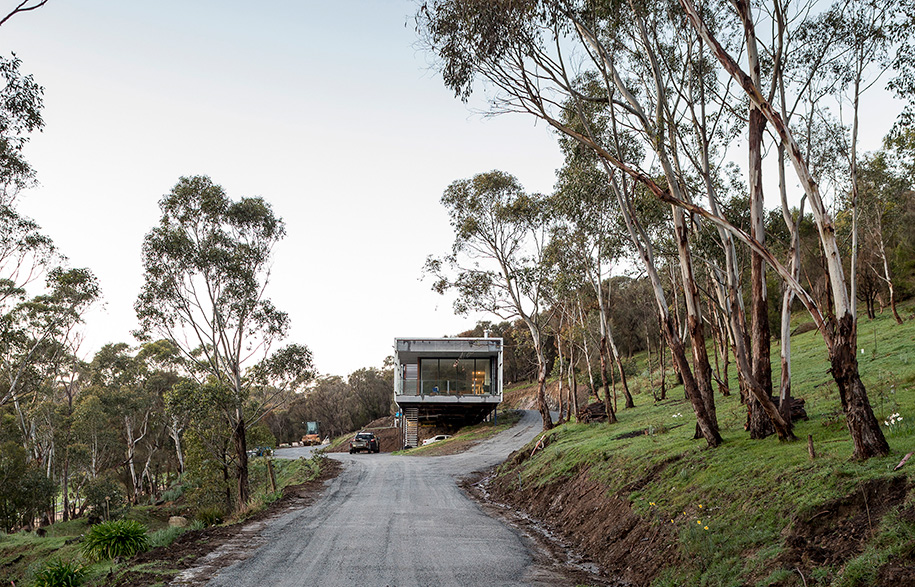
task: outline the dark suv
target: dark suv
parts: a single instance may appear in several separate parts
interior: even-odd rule
[[[378,440],[374,434],[370,432],[359,432],[350,443],[349,453],[352,454],[363,450],[369,452],[377,453],[380,451]]]

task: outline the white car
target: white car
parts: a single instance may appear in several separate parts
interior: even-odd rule
[[[442,434],[430,438],[423,441],[422,444],[424,446],[438,441],[447,439],[452,437],[449,435]]]

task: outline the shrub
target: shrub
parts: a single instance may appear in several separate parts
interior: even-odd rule
[[[181,535],[187,531],[196,529],[193,524],[186,527],[169,526],[151,533],[149,537],[149,548],[165,547],[169,545],[177,539]],[[200,523],[195,521],[195,525],[203,526]]]
[[[308,461],[310,472],[307,480],[312,480],[319,477],[327,460],[327,456],[322,452],[315,452]]]
[[[171,487],[163,493],[161,497],[162,501],[167,502],[172,502],[176,501],[181,498],[183,494],[185,489],[184,485],[180,483],[172,487]]]
[[[201,508],[196,515],[196,520],[201,522],[206,526],[216,525],[222,523],[224,518],[224,513],[221,508],[214,506]]]
[[[83,551],[87,558],[94,561],[119,557],[129,557],[148,548],[149,543],[146,526],[138,522],[130,520],[113,520],[93,526],[87,533],[83,541]]]
[[[77,562],[73,561],[67,562],[57,561],[50,563],[44,568],[36,574],[33,585],[36,587],[74,587],[82,583],[86,576],[87,572],[84,566]]]
[[[87,506],[90,511],[90,520],[106,520],[112,517],[116,517],[121,508],[126,504],[125,494],[118,482],[107,477],[99,477],[88,482],[83,490]]]
[[[10,441],[0,445],[0,530],[10,533],[20,526],[28,525],[44,511],[49,509],[56,491],[56,486],[34,462],[29,462],[27,452],[15,442]]]

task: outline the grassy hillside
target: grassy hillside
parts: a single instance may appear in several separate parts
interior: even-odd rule
[[[745,410],[739,402],[736,380],[731,381],[732,396],[716,398],[724,445],[712,450],[693,438],[695,419],[681,387],[669,388],[667,401],[654,402],[645,370],[632,381],[637,408],[618,411],[619,424],[565,424],[547,435],[543,450],[518,454],[500,469],[492,493],[537,515],[607,568],[639,585],[915,585],[915,499],[910,492],[915,475],[915,458],[895,474],[892,470],[906,453],[915,450],[915,319],[897,326],[888,313],[872,321],[863,318],[859,327],[859,366],[878,419],[886,424],[894,413],[902,419],[883,427],[893,454],[861,463],[850,460],[852,444],[844,423],[836,387],[829,374],[824,345],[815,331],[793,336],[794,396],[805,399],[809,420],[795,423],[799,442],[781,444],[774,438],[753,442],[743,429]],[[817,458],[809,458],[806,438],[811,435]],[[596,491],[605,501],[597,503],[590,498]],[[773,365],[778,366],[777,345],[773,350]],[[634,557],[650,561],[636,564]]]

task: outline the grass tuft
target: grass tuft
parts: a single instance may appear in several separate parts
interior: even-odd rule
[[[133,520],[114,520],[93,526],[85,536],[82,545],[84,555],[91,561],[97,561],[119,557],[129,557],[147,549],[149,545],[146,526]]]
[[[58,560],[49,563],[42,569],[35,574],[33,585],[35,587],[76,587],[82,583],[86,578],[87,572],[86,568],[80,563],[76,561],[69,561],[65,562]]]

